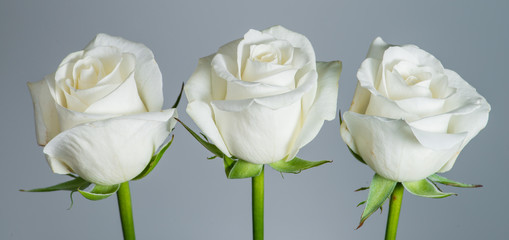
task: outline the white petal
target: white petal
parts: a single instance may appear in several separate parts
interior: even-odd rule
[[[104,34],[98,34],[95,39],[90,42],[85,49],[86,50],[101,46],[113,46],[118,48],[123,52],[131,53],[136,56],[136,64],[135,77],[140,96],[148,111],[160,111],[163,104],[162,81],[162,76],[157,63],[154,59],[152,51],[143,44],[129,41],[119,37],[115,37]]]
[[[200,59],[194,72],[186,83],[184,88],[185,94],[188,100],[186,111],[200,129],[222,152],[228,156],[231,156],[215,124],[212,109],[208,102],[213,100],[212,92],[214,87],[212,83],[211,74],[211,62],[214,56],[214,54]]]
[[[130,75],[127,79],[108,95],[92,104],[86,109],[85,113],[96,114],[120,114],[124,115],[131,114],[146,112],[145,106],[138,95],[138,91],[134,77],[134,75]]]
[[[264,33],[269,34],[273,36],[277,39],[282,39],[290,42],[293,47],[299,48],[306,53],[306,55],[310,57],[309,61],[314,63],[316,61],[315,57],[315,53],[310,41],[303,35],[289,30],[283,27],[278,25],[262,31]]]
[[[54,74],[49,74],[44,79],[37,82],[31,82],[27,83],[32,99],[34,110],[35,126],[36,130],[37,144],[44,146],[54,137],[60,132],[59,122],[54,100],[48,85],[48,81],[54,81]]]
[[[103,120],[115,117],[121,116],[121,114],[92,114],[74,111],[66,108],[56,103],[56,111],[57,111],[59,127],[61,132],[69,129],[80,124]]]
[[[451,97],[451,101],[454,101],[453,105],[459,105],[463,104],[466,107],[461,107],[453,112],[450,122],[449,132],[453,133],[468,132],[465,140],[460,148],[461,149],[486,126],[491,108],[486,99],[477,93],[476,90],[465,81],[456,73],[450,70],[445,70],[451,86],[457,88],[456,94]],[[439,172],[445,172],[450,170],[453,166],[458,155],[454,155],[443,167]]]
[[[342,68],[341,62],[337,61],[331,62],[317,62],[318,82],[316,97],[312,104],[313,104],[309,112],[302,114],[305,118],[303,125],[296,142],[293,146],[288,157],[289,160],[293,159],[297,154],[298,150],[315,138],[322,126],[325,120],[331,121],[335,118],[336,114],[338,91],[338,83]]]
[[[169,134],[174,121],[170,121],[176,114],[175,109],[162,112],[155,112],[116,118],[80,125],[63,132],[48,143],[44,150],[47,159],[50,166],[55,173],[65,174],[73,172],[90,182],[103,185],[112,185],[127,181],[137,176],[146,166],[155,152],[162,144]]]
[[[371,58],[379,60],[381,60],[383,56],[385,50],[391,46],[392,45],[387,44],[381,37],[378,37],[374,39],[370,46],[368,51],[367,58]]]
[[[212,102],[216,124],[231,154],[244,160],[257,164],[267,164],[281,160],[287,156],[297,130],[301,123],[300,100],[277,109],[273,109],[262,105],[253,100],[248,103],[249,100],[241,100],[239,101],[232,101]],[[244,106],[235,106],[239,104]]]
[[[186,110],[187,114],[192,118],[195,123],[213,144],[222,152],[231,158],[231,153],[229,152],[223,139],[215,123],[215,117],[211,107],[209,103],[204,102],[197,100],[188,103]],[[187,96],[187,90],[186,93]]]
[[[342,129],[342,136],[348,140],[350,136],[353,141],[346,141],[356,153],[360,155],[373,170],[384,177],[398,182],[413,181],[423,179],[439,170],[457,151],[461,144],[455,136],[448,136],[442,139],[440,134],[436,135],[429,133],[423,133],[417,137],[413,133],[417,131],[411,128],[405,121],[358,114],[351,112],[347,112],[343,115],[346,129]],[[448,149],[433,149],[432,140],[448,144],[441,144],[444,146],[453,146]],[[351,134],[345,134],[347,130]]]

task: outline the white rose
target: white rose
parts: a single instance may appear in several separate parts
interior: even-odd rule
[[[388,45],[380,38],[376,38],[370,47],[367,58],[363,62],[357,74],[359,80],[350,110],[343,115],[344,120],[341,126],[341,136],[354,153],[358,154],[374,171],[385,178],[400,182],[421,180],[437,172],[444,172],[450,170],[463,147],[487,124],[490,104],[456,73],[443,67],[435,57],[413,45],[395,46]]]
[[[320,62],[316,63],[314,51],[310,42],[305,36],[288,30],[280,26],[276,26],[263,31],[249,30],[243,38],[231,42],[221,47],[217,53],[200,59],[198,66],[186,85],[185,92],[189,102],[187,112],[198,126],[218,148],[229,157],[233,156],[255,164],[268,164],[284,159],[292,160],[299,150],[316,136],[325,120],[335,119],[339,75],[341,70],[341,63],[337,61],[328,63]]]
[[[127,181],[137,176],[147,165],[153,154],[168,136],[175,123],[173,117],[177,114],[175,109],[161,110],[163,104],[162,77],[158,66],[150,49],[139,43],[134,43],[118,37],[100,34],[82,50],[69,54],[62,62],[55,73],[48,75],[41,81],[28,83],[34,106],[37,141],[40,145],[45,145],[44,151],[47,160],[53,172],[61,174],[75,173],[90,182],[103,185],[112,185]]]

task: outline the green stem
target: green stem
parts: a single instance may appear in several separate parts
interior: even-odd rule
[[[125,182],[120,185],[119,191],[118,189],[117,193],[117,197],[120,215],[122,227],[123,232],[124,240],[136,240],[135,234],[133,218],[130,192],[129,183]]]
[[[401,183],[397,183],[396,187],[391,195],[390,200],[389,210],[386,228],[385,240],[395,240],[396,238],[397,231],[400,213],[403,195],[404,189],[403,185]]]
[[[252,178],[252,210],[253,232],[253,240],[264,240],[264,170],[262,169],[261,173],[257,176]]]

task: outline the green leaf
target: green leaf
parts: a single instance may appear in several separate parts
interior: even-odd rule
[[[292,173],[296,174],[302,172],[300,171],[319,166],[323,164],[333,162],[331,161],[326,160],[320,161],[309,161],[301,159],[297,157],[296,157],[289,161],[285,161],[285,159],[269,164],[272,168],[280,172],[288,173]]]
[[[78,177],[77,177],[72,180],[55,185],[49,187],[32,189],[30,190],[21,190],[19,191],[26,192],[43,192],[58,191],[62,190],[67,191],[76,191],[79,189],[83,189],[88,187],[91,183],[88,182],[82,178]]]
[[[263,169],[264,164],[255,164],[239,159],[238,160],[234,162],[232,167],[227,176],[230,179],[251,178],[259,175]]]
[[[397,183],[397,182],[392,180],[386,179],[382,177],[377,174],[375,174],[369,188],[369,192],[368,197],[365,208],[361,217],[359,225],[357,229],[361,227],[369,216],[373,214],[378,209],[383,205],[386,200],[392,193]]]
[[[179,122],[180,122],[193,137],[208,150],[215,155],[221,158],[223,158],[224,155],[215,145],[208,142],[204,140],[197,134],[193,131],[179,119],[178,118],[174,118]]]
[[[78,190],[84,197],[90,200],[101,200],[106,198],[112,195],[117,192],[120,187],[120,183],[115,185],[108,186],[100,185],[95,185],[95,186],[90,192],[88,191],[83,190],[79,189]]]
[[[442,176],[436,175],[438,174],[434,174],[430,176],[429,175],[428,179],[433,182],[440,183],[446,185],[455,187],[468,188],[474,188],[481,187],[484,185],[478,185],[461,183],[453,180],[448,179]]]
[[[417,196],[425,197],[430,198],[442,198],[447,197],[453,195],[457,195],[453,193],[444,193],[437,188],[433,183],[426,179],[421,179],[423,180],[408,182],[404,182],[402,183],[406,190],[411,193]]]
[[[151,172],[155,167],[166,151],[172,143],[174,139],[174,135],[172,135],[172,137],[170,141],[164,146],[161,149],[156,155],[152,156],[151,160],[150,161],[142,172],[132,180],[138,180],[143,178]]]
[[[181,89],[179,94],[175,102],[172,107],[173,108],[177,108],[179,103],[181,99],[182,94],[184,89],[184,83],[182,83]]]

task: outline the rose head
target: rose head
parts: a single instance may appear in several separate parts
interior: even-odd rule
[[[200,60],[198,66],[186,84],[185,92],[189,102],[187,112],[198,126],[217,147],[221,151],[229,157],[233,156],[255,164],[268,164],[284,159],[290,160],[295,157],[299,149],[312,140],[317,134],[325,120],[331,120],[335,118],[339,74],[341,70],[341,62],[317,63],[311,43],[305,36],[288,30],[279,25],[262,31],[251,30],[245,34],[244,38],[233,41],[219,48],[218,52]]]
[[[150,49],[142,44],[131,42],[121,38],[100,34],[87,45],[84,50],[69,54],[61,63],[55,73],[46,76],[43,80],[28,84],[34,105],[37,141],[41,145],[45,145],[44,152],[50,166],[55,173],[63,174],[76,173],[88,181],[103,185],[111,185],[127,181],[137,176],[145,167],[158,147],[162,144],[175,124],[173,117],[177,115],[175,109],[161,111],[163,103],[162,78],[159,68]]]
[[[376,38],[373,42],[365,59],[357,73],[358,83],[350,110],[343,115],[344,120],[341,126],[341,136],[354,153],[358,154],[374,171],[385,178],[400,182],[421,180],[437,172],[444,172],[450,170],[463,147],[487,124],[490,106],[482,96],[456,73],[443,67],[435,57],[413,45],[390,46],[380,38]]]

